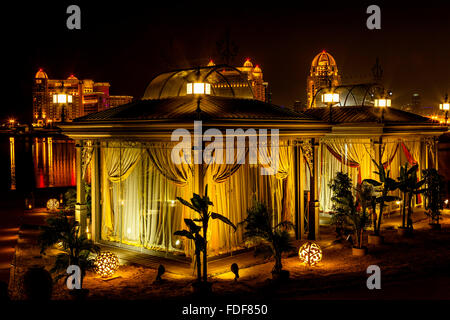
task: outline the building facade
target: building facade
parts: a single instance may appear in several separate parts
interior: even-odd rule
[[[307,79],[307,108],[316,107],[315,103],[314,98],[317,92],[322,89],[329,87],[338,87],[341,83],[341,77],[338,71],[338,68],[335,60],[331,54],[324,50],[315,56],[312,62],[309,75]]]
[[[58,122],[69,122],[78,117],[92,113],[102,111],[111,107],[131,102],[134,97],[128,96],[111,96],[109,93],[110,84],[107,82],[96,82],[90,79],[80,80],[72,74],[66,79],[49,79],[47,74],[41,68],[36,74],[33,84],[33,123],[40,126]]]
[[[253,93],[254,99],[265,102],[271,103],[271,93],[269,87],[269,83],[263,80],[263,74],[262,70],[259,65],[253,66],[253,64],[249,58],[247,58],[244,63],[242,67],[235,67],[244,75],[245,75]],[[230,70],[229,72],[225,72],[224,75],[230,79],[231,83],[230,82],[231,87],[241,87],[247,85],[242,83],[242,76],[235,74],[234,70]],[[209,68],[215,66],[214,62],[211,60],[208,64]]]

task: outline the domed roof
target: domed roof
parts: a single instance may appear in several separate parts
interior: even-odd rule
[[[208,64],[207,66],[210,67],[211,66],[215,66],[215,64],[213,60],[211,59]]]
[[[260,67],[258,66],[260,65],[256,65],[254,69],[253,70],[254,73],[261,73],[262,71]]]
[[[46,73],[44,72],[42,68],[41,67],[37,73],[36,72],[35,78],[38,79],[48,79],[48,77]]]
[[[78,80],[77,76],[76,78],[72,73],[67,79],[68,80]]]
[[[251,59],[247,58],[246,61],[245,61],[243,66],[245,67],[249,67],[252,68],[253,66],[253,65],[250,60]]]
[[[323,66],[337,66],[336,62],[332,55],[324,50],[323,51],[316,55],[313,60],[311,65],[312,67]]]

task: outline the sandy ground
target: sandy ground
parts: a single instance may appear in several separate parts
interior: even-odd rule
[[[430,231],[427,218],[420,212],[415,213],[415,225],[414,236],[410,238],[399,237],[394,227],[399,224],[399,217],[387,219],[382,232],[385,238],[384,244],[377,246],[368,246],[369,254],[364,257],[352,256],[350,243],[343,248],[332,245],[333,235],[331,228],[323,228],[322,239],[318,242],[323,248],[323,259],[318,265],[311,267],[301,264],[295,252],[283,260],[283,268],[290,271],[291,278],[288,283],[279,284],[271,280],[272,261],[241,269],[239,281],[234,282],[234,274],[228,271],[230,259],[225,260],[223,271],[216,274],[210,279],[213,283],[214,297],[221,298],[234,297],[261,299],[266,298],[285,300],[296,299],[380,299],[434,298],[450,299],[450,294],[447,289],[450,282],[448,272],[450,265],[450,210],[444,213],[441,231]],[[126,300],[151,299],[182,299],[191,297],[192,272],[182,275],[176,273],[166,272],[162,283],[154,283],[156,270],[138,265],[130,264],[121,266],[112,279],[103,279],[89,271],[85,279],[84,287],[90,290],[89,299],[96,300],[113,299]],[[49,268],[53,259],[52,255],[41,257],[32,239],[38,230],[30,230],[28,236],[23,234],[16,248],[16,268],[11,269],[10,287],[12,299],[22,299],[21,278],[26,268],[32,265],[44,265]],[[369,265],[377,265],[381,268],[382,278],[382,290],[368,292],[366,285],[367,274],[366,270]],[[62,281],[54,286],[53,299],[58,300],[72,299]],[[239,254],[232,259],[239,264]],[[297,247],[303,242],[299,240]]]

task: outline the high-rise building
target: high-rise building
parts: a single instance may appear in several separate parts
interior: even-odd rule
[[[245,75],[252,90],[255,99],[266,102],[271,102],[271,93],[269,89],[269,83],[263,80],[263,75],[262,70],[259,65],[253,66],[252,62],[247,58],[244,63],[242,67],[236,67],[241,73]],[[224,71],[226,76],[230,79],[227,81],[231,81],[230,86],[238,88],[248,84],[242,83],[242,76],[238,74],[233,75],[234,71]],[[208,66],[216,66],[212,60],[208,64]]]
[[[130,96],[111,96],[109,93],[110,84],[107,82],[95,82],[89,79],[80,80],[73,75],[64,80],[53,79],[49,79],[46,73],[41,68],[36,74],[33,85],[33,122],[40,125],[52,122],[58,122],[71,121],[76,118],[87,114],[104,110],[113,106],[130,102],[134,98]]]
[[[266,96],[266,88],[268,87],[268,83],[263,81],[263,76],[262,69],[257,64],[254,68],[251,61],[247,58],[242,67],[237,67],[238,70],[247,75],[248,80],[252,88],[253,93],[256,99],[262,101],[269,102],[265,100],[271,95]]]
[[[329,53],[324,50],[315,56],[312,62],[311,66],[310,73],[307,79],[307,108],[315,107],[315,101],[313,104],[314,97],[319,90],[328,87],[335,87],[341,85],[341,76],[339,75],[337,65],[335,60],[330,53]]]

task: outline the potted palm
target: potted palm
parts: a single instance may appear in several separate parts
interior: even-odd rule
[[[272,227],[272,215],[264,203],[254,200],[253,206],[247,210],[247,218],[238,224],[244,226],[244,239],[256,240],[268,245],[270,249],[270,254],[275,258],[275,264],[272,273],[272,278],[275,280],[285,280],[289,279],[289,271],[283,270],[282,261],[282,255],[284,252],[288,252],[296,248],[292,244],[289,229],[293,228],[293,224],[288,221],[284,221]]]
[[[444,187],[443,177],[439,175],[436,169],[432,168],[430,169],[423,170],[425,185],[426,187],[420,191],[425,197],[425,212],[430,219],[430,227],[434,230],[440,230],[441,228],[440,221],[441,211],[443,208],[443,199],[442,194]]]
[[[341,200],[347,198],[351,189],[352,184],[349,176],[341,172],[338,172],[335,178],[331,180],[328,185],[332,193],[331,201],[332,201],[331,223],[335,228],[336,239],[333,243],[340,245],[340,247],[344,247],[343,246],[344,235],[348,233],[347,214],[348,209],[347,205],[343,204]]]
[[[331,181],[329,185],[333,192],[332,200],[333,204],[333,208],[343,216],[343,220],[344,226],[349,226],[353,229],[354,238],[352,250],[352,254],[358,256],[362,256],[366,254],[367,248],[363,246],[363,237],[365,229],[369,222],[369,218],[368,213],[372,200],[373,187],[367,183],[358,184],[355,189],[356,197],[356,201],[352,191],[353,188],[351,180],[347,174],[338,171],[335,178]]]
[[[408,169],[408,164],[406,163],[404,167],[401,167],[400,171],[400,175],[397,180],[399,190],[403,193],[402,210],[402,225],[398,227],[398,231],[400,235],[411,235],[413,230],[412,209],[412,201],[414,196],[420,193],[420,189],[425,182],[425,180],[418,181],[417,173],[418,169],[418,165],[417,164]]]
[[[89,291],[83,288],[83,281],[87,270],[92,269],[94,265],[94,259],[91,258],[91,254],[100,252],[100,248],[90,240],[87,239],[86,235],[80,232],[79,227],[79,223],[73,219],[69,219],[63,212],[61,215],[47,219],[47,225],[41,227],[41,232],[38,239],[39,244],[41,248],[41,254],[45,254],[48,248],[58,243],[61,243],[61,248],[63,252],[58,254],[53,267],[50,272],[56,275],[54,281],[56,282],[62,278],[68,278],[66,271],[70,265],[78,265],[81,271],[80,289],[75,289],[71,291],[75,298],[82,298],[86,297]]]
[[[204,195],[202,196],[194,193],[193,196],[189,202],[178,196],[177,200],[198,214],[200,218],[192,219],[186,219],[184,220],[189,229],[190,230],[185,230],[177,231],[173,234],[182,236],[194,241],[196,262],[197,266],[197,280],[193,285],[194,292],[211,292],[212,283],[207,281],[208,276],[207,271],[207,232],[210,218],[219,220],[230,226],[236,231],[236,226],[227,218],[220,214],[210,211],[208,207],[213,206],[213,204],[208,196],[208,187],[206,184]],[[200,261],[200,253],[203,253],[203,262]],[[203,275],[201,275],[201,264],[203,264]],[[196,224],[200,222],[200,226]],[[202,236],[199,232],[202,231]]]
[[[384,166],[381,162],[377,163],[376,161],[372,160],[377,168],[378,171],[373,172],[379,177],[379,181],[372,179],[365,179],[362,183],[367,183],[373,186],[373,193],[371,203],[372,211],[373,233],[368,235],[368,243],[371,244],[378,245],[383,242],[383,238],[380,233],[381,226],[381,222],[383,217],[383,211],[386,203],[398,200],[398,197],[388,195],[388,193],[397,189],[398,188],[398,184],[394,179],[390,178],[390,170],[385,170]],[[377,215],[376,209],[378,205],[379,210]]]

